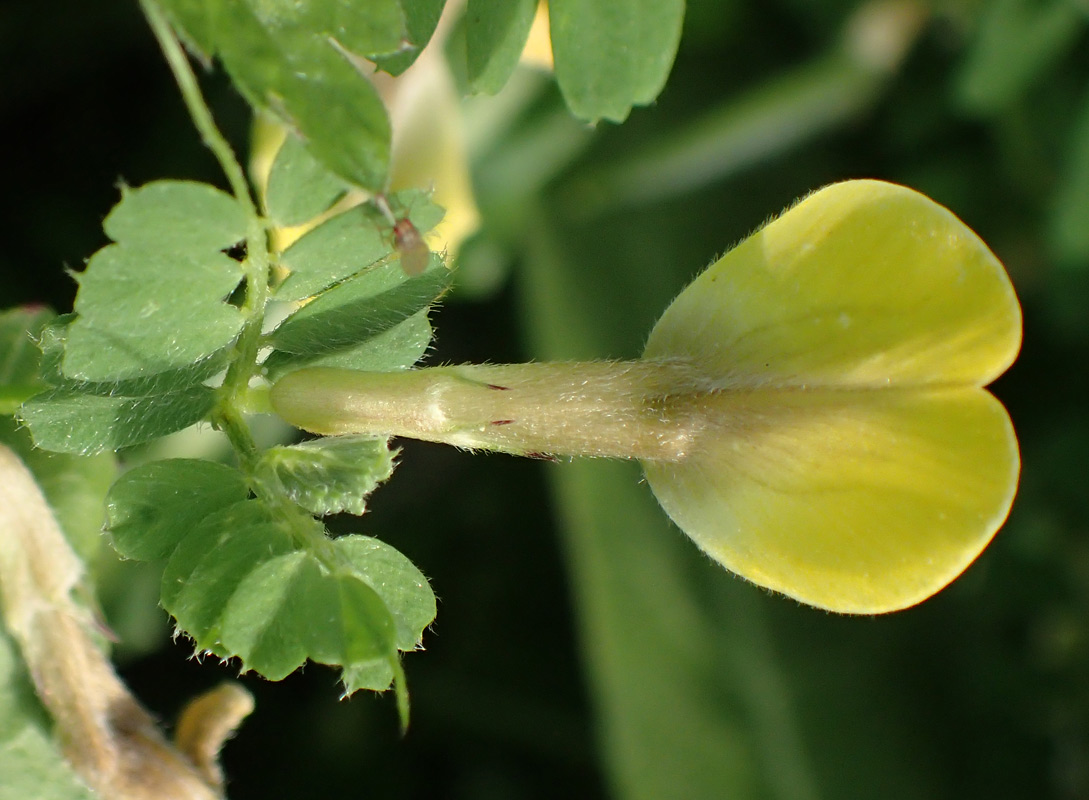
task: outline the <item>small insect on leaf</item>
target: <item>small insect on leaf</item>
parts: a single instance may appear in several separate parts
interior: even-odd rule
[[[392,226],[394,247],[398,253],[403,271],[410,277],[418,275],[425,271],[430,260],[431,250],[418,229],[408,216],[399,217],[394,214],[386,198],[382,195],[375,195],[374,204]]]
[[[401,218],[394,226],[394,241],[395,247],[400,255],[401,264],[404,271],[408,276],[415,276],[425,271],[429,262],[431,251],[416,227],[408,218]]]

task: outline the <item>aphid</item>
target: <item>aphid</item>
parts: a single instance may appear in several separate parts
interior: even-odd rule
[[[385,196],[380,194],[374,197],[374,204],[392,226],[394,243],[394,247],[398,253],[403,271],[410,277],[420,274],[425,271],[430,260],[431,250],[414,224],[408,216],[398,217],[393,213]]]

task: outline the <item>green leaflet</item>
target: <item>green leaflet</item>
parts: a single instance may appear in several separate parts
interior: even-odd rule
[[[74,381],[111,383],[185,369],[225,348],[239,332],[243,319],[238,309],[222,301],[237,287],[242,277],[241,265],[221,252],[246,236],[246,216],[233,198],[206,184],[177,181],[156,181],[135,189],[128,189],[104,222],[104,230],[117,242],[98,251],[76,277],[80,286],[75,303],[75,320],[66,319],[65,339],[59,373]]]
[[[247,666],[274,680],[285,678],[309,657],[320,663],[335,664],[368,663],[381,658],[396,659],[392,620],[383,602],[367,584],[348,572],[327,573],[310,553],[296,551],[268,559],[247,574],[231,595],[223,612],[221,634],[224,647],[241,658]]]
[[[226,249],[246,238],[247,224],[245,213],[234,198],[210,185],[191,181],[159,180],[134,188],[122,186],[122,199],[111,211],[102,224],[104,231],[115,242],[135,248],[161,251],[203,253]]]
[[[299,355],[274,351],[264,363],[266,373],[271,380],[275,380],[287,372],[305,366],[318,366],[337,367],[365,371],[394,371],[410,367],[422,358],[430,344],[433,332],[428,316],[428,308],[414,314],[403,321],[357,345],[321,355]]]
[[[13,308],[0,313],[0,415],[12,414],[21,403],[46,386],[39,375],[40,350],[34,345],[42,331],[56,315],[49,309]]]
[[[396,650],[414,648],[434,615],[434,597],[425,579],[402,555],[378,541],[363,537],[348,537],[329,543],[319,523],[298,518],[292,530],[257,500],[244,500],[215,510],[190,529],[174,550],[163,573],[162,603],[201,650],[241,658],[245,669],[252,669],[273,680],[283,678],[308,659],[345,668],[344,682],[349,693],[359,688],[385,689],[398,670]],[[375,678],[377,662],[385,665],[386,684],[364,686],[359,681],[364,674]],[[299,525],[310,526],[310,537],[301,544],[293,535]]]
[[[291,272],[276,291],[276,299],[290,301],[305,299],[362,270],[389,255],[390,249],[387,239],[364,207],[355,207],[322,223],[292,244],[281,256],[280,263]]]
[[[405,38],[406,44],[400,52],[384,57],[376,58],[375,62],[379,68],[393,75],[398,75],[405,71],[412,64],[431,38],[441,16],[446,0],[400,0],[404,12],[407,34]]]
[[[140,466],[126,472],[110,487],[106,505],[106,527],[111,532],[114,548],[125,558],[148,561],[167,557],[184,537],[204,518],[214,512],[247,498],[249,491],[243,476],[238,470],[209,461],[193,459],[168,459]]]
[[[245,575],[265,561],[294,550],[290,535],[283,525],[277,523],[265,506],[255,501],[242,501],[210,513],[182,539],[168,561],[162,579],[162,605],[176,620],[179,628],[191,636],[199,650],[209,650],[223,656],[226,652],[220,641],[220,618],[229,599]]]
[[[220,252],[176,253],[111,244],[96,253],[78,278],[80,288],[75,301],[76,319],[70,324],[62,367],[64,377],[85,381],[117,381],[185,367],[212,354],[229,344],[240,330],[243,320],[240,311],[222,301],[241,281],[241,265]]]
[[[305,4],[314,14],[319,10],[327,16],[328,22],[323,31],[334,38],[349,51],[372,58],[377,55],[399,51],[407,34],[405,14],[398,0],[370,0],[365,3],[347,3],[342,0],[326,0],[322,2]]]
[[[30,428],[35,444],[43,449],[80,455],[89,455],[123,448],[153,440],[182,429],[203,419],[212,409],[215,399],[213,390],[201,385],[171,394],[139,397],[91,395],[68,389],[56,389],[36,396],[22,405],[19,412],[19,419]]]
[[[305,145],[296,135],[288,134],[277,153],[269,174],[265,200],[268,216],[280,226],[297,225],[308,221],[326,211],[346,190],[344,182],[328,171],[310,154]]]
[[[345,49],[361,56],[371,56],[398,51],[406,34],[404,16],[398,0],[368,0],[364,3],[345,2],[341,0],[309,0],[305,4],[290,0],[245,0],[261,23],[272,32],[285,31],[305,31],[321,37],[334,39]]]
[[[279,263],[291,272],[276,291],[276,300],[300,300],[311,296],[391,255],[395,238],[391,226],[371,204],[364,204],[352,208],[327,220],[304,235],[282,254]],[[396,215],[407,217],[421,235],[431,230],[443,218],[444,210],[430,201],[429,194],[418,190],[408,190],[388,197],[390,208]]]
[[[626,119],[633,105],[645,105],[653,101],[663,87],[673,62],[679,41],[684,12],[684,0],[551,0],[549,4],[551,34],[556,77],[567,104],[573,114],[590,121],[605,119],[619,123]]]
[[[350,566],[352,572],[367,583],[379,593],[389,609],[395,624],[395,642],[398,649],[408,651],[418,647],[422,638],[422,632],[434,619],[436,611],[435,598],[424,575],[399,551],[376,538],[351,534],[334,540],[334,547]]]
[[[95,395],[139,397],[168,394],[195,386],[212,377],[226,367],[229,354],[229,348],[221,349],[202,359],[184,366],[135,378],[113,381],[83,381],[71,379],[64,375],[62,368],[70,327],[77,317],[73,314],[59,315],[41,330],[37,340],[41,351],[40,373],[42,381],[51,386]]]
[[[365,510],[365,498],[393,473],[395,452],[389,449],[387,440],[359,437],[327,437],[290,446],[274,447],[263,452],[257,473],[309,512],[318,516],[346,512],[361,516]]]
[[[344,282],[322,294],[290,316],[269,336],[275,350],[267,360],[271,371],[282,372],[288,363],[295,367],[312,362],[318,358],[348,350],[401,324],[432,305],[449,287],[451,276],[437,255],[432,255],[432,265],[423,274],[410,278],[406,276],[398,263],[383,264]]]
[[[475,93],[495,94],[504,86],[516,66],[527,39],[537,8],[537,0],[469,0],[464,16],[467,78],[469,90]]]
[[[269,111],[303,136],[309,144],[311,154],[343,179],[375,192],[385,189],[390,156],[390,127],[385,108],[374,87],[335,41],[303,26],[277,25],[275,19],[262,20],[247,4],[225,1],[219,19],[220,28],[231,33],[217,42],[217,52],[238,88],[255,108]]]

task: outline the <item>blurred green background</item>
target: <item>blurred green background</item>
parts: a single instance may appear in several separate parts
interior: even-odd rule
[[[1025,308],[1025,344],[1021,359],[994,387],[1013,415],[1022,444],[1024,478],[1008,525],[960,581],[919,607],[885,618],[843,618],[805,608],[741,582],[710,562],[661,513],[633,465],[601,462],[543,463],[406,443],[398,475],[376,494],[362,528],[395,544],[431,577],[441,605],[425,651],[405,658],[414,711],[410,733],[399,738],[391,697],[360,696],[338,703],[334,672],[312,667],[278,685],[245,679],[259,706],[225,754],[231,797],[588,798],[1089,798],[1089,311],[1089,5],[1071,0],[858,3],[845,0],[691,0],[678,61],[662,97],[621,126],[586,127],[569,118],[549,81],[524,73],[499,98],[475,100],[466,109],[475,187],[485,226],[461,251],[462,288],[435,316],[438,339],[428,362],[636,356],[660,310],[709,261],[797,197],[834,179],[874,177],[908,184],[950,207],[985,239],[1009,268]],[[115,185],[169,176],[220,181],[214,163],[199,143],[134,2],[67,4],[64,9],[13,0],[0,6],[0,124],[10,137],[5,151],[0,284],[5,306],[34,301],[70,308],[75,285],[64,273],[106,242],[99,223],[117,197]],[[169,720],[188,695],[235,673],[229,665],[197,664],[151,609],[154,578],[129,570],[106,574],[104,589],[113,625],[132,636],[119,650],[125,676],[148,704]],[[205,85],[221,124],[239,145],[246,141],[247,110],[224,81],[212,75]]]

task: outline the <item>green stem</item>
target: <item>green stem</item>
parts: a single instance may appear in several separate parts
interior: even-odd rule
[[[259,451],[250,431],[245,422],[232,404],[221,402],[219,408],[214,412],[213,421],[214,426],[225,434],[234,449],[245,472],[251,474],[259,456]]]
[[[190,115],[205,145],[210,149],[224,171],[233,193],[251,218],[258,219],[258,214],[244,172],[228,142],[218,129],[200,91],[198,82],[182,46],[160,6],[153,0],[140,0],[141,7],[172,71]]]
[[[223,402],[214,417],[214,424],[226,435],[237,455],[244,472],[250,477],[250,487],[261,501],[268,507],[275,510],[276,517],[287,526],[296,543],[312,552],[331,570],[343,566],[343,557],[332,546],[325,534],[324,528],[287,497],[277,482],[259,474],[260,453],[248,427],[234,405]]]
[[[196,77],[182,46],[160,6],[153,0],[140,0],[142,9],[171,69],[190,115],[203,141],[220,164],[232,191],[247,217],[247,257],[244,265],[247,291],[242,309],[246,320],[235,347],[235,354],[224,378],[219,409],[216,414],[216,423],[227,435],[244,466],[251,469],[256,459],[257,449],[246,425],[234,410],[240,407],[240,396],[245,393],[256,363],[265,306],[268,298],[268,282],[269,260],[266,230],[253,198],[243,169],[230,145],[217,127],[202,94]]]
[[[545,363],[435,367],[387,373],[371,373],[322,367],[297,370],[280,379],[271,389],[270,400],[275,413],[294,425],[316,433],[403,436],[465,447],[521,454],[590,456],[678,462],[685,459],[710,424],[716,391],[714,384],[688,363],[644,360],[631,362]]]

